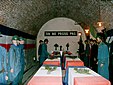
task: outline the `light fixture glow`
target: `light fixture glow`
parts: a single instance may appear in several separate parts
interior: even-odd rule
[[[102,22],[97,22],[98,26],[101,27],[102,27]]]
[[[85,29],[85,33],[88,34],[89,33],[89,29]]]
[[[78,35],[81,36],[83,34],[80,32],[78,32]]]

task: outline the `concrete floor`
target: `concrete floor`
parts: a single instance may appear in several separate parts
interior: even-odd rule
[[[37,71],[39,68],[39,62],[35,62],[37,63],[34,63],[34,65],[24,73],[22,83],[24,84],[22,85],[27,85],[27,84],[29,81]]]

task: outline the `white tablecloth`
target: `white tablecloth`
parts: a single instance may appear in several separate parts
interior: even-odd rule
[[[69,68],[68,73],[68,84],[70,85],[74,85],[74,77],[88,77],[93,76],[91,77],[96,76],[100,76],[100,75],[88,68],[85,69],[91,70],[88,72],[91,74],[82,74],[78,73],[73,69],[75,68]]]
[[[43,65],[36,73],[28,83],[27,85],[62,85],[62,76],[61,67],[57,67],[56,70],[52,71],[49,73],[48,74],[48,69],[47,71]],[[53,67],[52,65],[51,67]]]
[[[48,74],[48,69],[47,71],[43,65],[36,73],[34,76],[62,76],[62,74],[61,67],[57,67],[55,71],[50,72],[50,74]],[[52,65],[51,67],[53,67]]]

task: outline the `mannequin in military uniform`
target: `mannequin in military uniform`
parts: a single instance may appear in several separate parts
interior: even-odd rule
[[[1,46],[0,47],[0,85],[6,85],[7,83],[8,78],[7,73],[7,53],[6,55],[7,52],[5,48]]]
[[[17,37],[16,35],[12,37],[12,44],[9,50],[8,59],[9,57],[8,61],[9,69],[9,76],[10,80],[12,83],[12,85],[18,85],[19,79],[19,75],[18,75],[21,70],[20,55],[21,57],[20,52],[20,50],[18,44],[18,39],[19,41],[18,35]]]
[[[24,47],[25,39],[23,37],[19,37],[19,46],[18,44],[20,51],[20,56],[21,54],[20,58],[21,68],[21,70],[19,74],[19,81],[20,85],[22,85],[22,82],[24,70],[25,63],[24,56]]]

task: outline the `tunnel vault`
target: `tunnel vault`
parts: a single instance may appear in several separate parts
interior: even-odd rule
[[[78,22],[79,24],[84,23],[88,25],[92,25],[96,22],[98,21],[99,17],[99,4],[101,7],[101,15],[102,19],[104,22],[108,22],[111,26],[111,27],[109,26],[108,25],[107,29],[111,29],[112,25],[113,25],[113,19],[110,18],[113,17],[112,11],[113,7],[113,5],[112,1],[100,1],[100,5],[98,2],[98,0],[0,0],[0,24],[19,30],[23,32],[31,34],[36,36],[38,32],[42,26],[44,24],[48,21],[54,18],[60,17],[64,17],[72,19]]]

